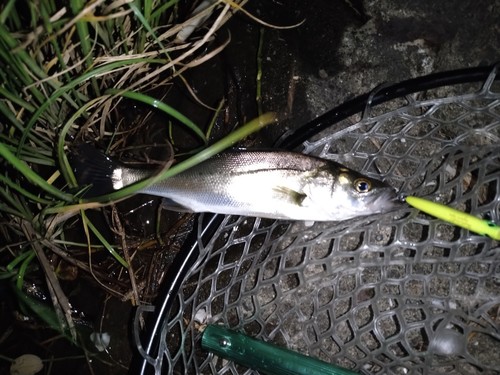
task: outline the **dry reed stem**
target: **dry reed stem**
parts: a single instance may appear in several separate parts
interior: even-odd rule
[[[59,281],[47,258],[41,245],[39,236],[29,221],[22,220],[20,225],[25,237],[31,244],[32,249],[33,249],[44,272],[51,297],[52,302],[57,315],[61,316],[61,314],[64,318],[58,320],[67,326],[62,327],[63,331],[67,328],[69,331],[73,340],[76,341],[76,330],[74,322],[71,315],[71,306],[68,299],[60,286]]]
[[[137,285],[135,274],[131,258],[127,244],[125,231],[124,230],[117,210],[115,205],[113,204],[111,208],[112,210],[112,222],[114,226],[113,230],[119,237],[123,254],[126,261],[128,265],[128,273],[132,290],[131,291],[130,296],[131,302],[133,306],[138,306],[140,303],[139,291]]]

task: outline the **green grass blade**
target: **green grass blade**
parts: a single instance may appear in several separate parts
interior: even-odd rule
[[[160,47],[163,52],[166,53],[166,49],[159,39],[158,39],[156,35],[144,14],[141,11],[137,5],[137,1],[128,3],[129,7],[133,10],[134,14]],[[142,32],[139,42],[137,43],[137,47],[136,53],[142,53],[145,44],[146,38],[146,34]]]
[[[76,22],[77,35],[78,34],[83,56],[85,57],[85,64],[88,70],[93,66],[94,53],[91,53],[92,47],[90,34],[88,25],[87,21],[81,19]],[[87,2],[83,0],[70,0],[70,5],[72,9],[74,15],[77,15],[81,11],[82,11]],[[91,77],[91,83],[95,94],[98,96],[100,95],[100,90],[97,81],[95,77]]]
[[[18,46],[18,42],[1,23],[0,26],[0,39],[3,45],[0,49],[2,53],[1,58],[8,63],[9,67],[12,71],[14,77],[22,79],[25,86],[34,84],[34,78],[27,71],[31,71],[34,76],[40,79],[46,78],[46,74],[37,61],[32,58],[28,53],[28,52],[22,49],[16,49]],[[30,86],[30,92],[39,103],[43,103],[46,97],[43,93],[34,86]]]
[[[51,9],[47,9],[48,3],[45,1],[40,4],[40,9],[45,29],[45,32],[49,35],[53,35],[57,28],[62,26],[65,24],[54,23],[50,18]],[[67,70],[67,65],[64,59],[60,44],[56,38],[49,38],[60,66],[60,70],[64,71]],[[80,98],[77,91],[73,90],[71,93],[71,98],[77,102],[79,106],[82,104]],[[71,81],[71,77],[69,72],[65,72],[63,76],[67,82]],[[65,23],[65,20],[58,21]]]
[[[0,211],[16,217],[22,218],[27,220],[31,219],[28,217],[24,217],[22,213],[2,203],[0,203]]]
[[[30,310],[36,314],[36,315],[53,329],[63,334],[69,338],[69,336],[65,334],[60,324],[56,313],[53,308],[54,307],[49,307],[25,294],[22,290],[17,287],[13,287],[14,290],[19,300]]]
[[[16,201],[17,197],[17,196],[8,193],[5,189],[1,188],[0,189],[0,196],[2,196],[5,203],[10,205],[12,208],[13,212],[17,212],[17,216],[28,220],[32,219],[30,214],[25,208],[23,205]],[[4,207],[6,206],[1,206]]]
[[[73,196],[69,194],[63,192],[55,187],[51,185],[35,172],[24,162],[18,158],[11,152],[8,149],[4,144],[0,142],[0,155],[16,168],[18,171],[30,181],[41,188],[48,193],[59,199],[69,202],[73,200]]]
[[[18,157],[25,162],[48,166],[55,166],[55,162],[52,153],[47,153],[47,151],[36,147],[29,146],[25,146],[25,147]],[[6,147],[12,152],[15,152],[17,145],[14,133],[8,137],[0,133],[0,143],[3,142]]]
[[[221,99],[213,115],[206,132],[206,138],[209,139],[211,135],[212,130],[215,124],[225,102],[225,100],[223,99]]]
[[[3,10],[0,14],[0,24],[5,24],[6,20],[8,19],[13,20],[15,24],[19,25],[19,17],[18,17],[14,7],[16,0],[10,0],[3,6]],[[14,12],[11,11],[14,9]]]
[[[6,89],[2,86],[0,86],[0,96],[2,96],[9,101],[16,104],[30,112],[34,112],[35,111],[35,107],[29,103],[25,101],[18,96],[14,94],[10,91]]]
[[[152,12],[151,17],[153,24],[157,24],[161,15],[168,9],[173,6],[177,4],[180,0],[171,0],[162,4]]]
[[[32,201],[37,203],[44,204],[50,204],[51,202],[52,201],[37,196],[28,191],[20,186],[20,185],[15,183],[6,177],[4,175],[0,174],[0,181],[8,186],[12,189],[17,191],[18,193]]]
[[[84,212],[85,211],[81,211],[81,214],[83,219],[85,223],[88,227],[99,240],[108,251],[123,267],[128,268],[128,264],[127,263],[116,251],[112,246],[104,237],[99,231],[87,217]]]
[[[17,274],[17,272],[13,271],[4,271],[2,266],[1,268],[0,266],[0,280],[3,280],[10,279],[16,276]]]
[[[14,271],[14,270],[18,264],[22,262],[27,258],[32,255],[34,255],[34,252],[31,250],[29,250],[22,253],[19,255],[6,266],[6,268],[9,272]]]
[[[188,118],[170,106],[152,97],[142,94],[130,91],[126,91],[114,89],[108,89],[106,92],[107,94],[118,95],[145,103],[162,111],[169,115],[188,127],[191,130],[206,144],[207,140],[204,133],[200,129],[197,125]]]
[[[16,285],[19,290],[23,289],[22,288],[26,273],[28,267],[31,262],[35,257],[35,252],[31,251],[28,255],[21,263],[16,279]]]
[[[2,101],[0,101],[0,113],[4,115],[6,120],[10,123],[10,125],[15,127],[17,129],[22,132],[24,132],[24,128],[20,121],[17,119],[15,115],[9,107]]]

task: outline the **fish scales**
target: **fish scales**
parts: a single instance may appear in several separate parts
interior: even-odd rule
[[[145,193],[163,196],[195,212],[222,212],[232,214],[240,214],[244,211],[247,216],[255,216],[277,218],[305,217],[309,218],[318,216],[317,212],[313,212],[305,206],[296,204],[296,193],[303,194],[304,187],[310,182],[311,174],[328,167],[328,163],[322,160],[313,158],[305,158],[300,154],[283,152],[278,154],[270,152],[246,152],[244,153],[228,153],[219,155],[178,175],[163,181],[144,190]],[[319,183],[319,176],[315,182]]]

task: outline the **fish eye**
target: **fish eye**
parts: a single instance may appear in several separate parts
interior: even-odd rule
[[[354,187],[357,192],[362,193],[366,193],[370,191],[371,189],[371,182],[368,180],[363,178],[359,178],[354,181]]]

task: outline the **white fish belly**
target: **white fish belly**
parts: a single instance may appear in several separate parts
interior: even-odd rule
[[[307,197],[300,204],[293,195],[293,192],[303,193],[304,189],[304,181],[298,176],[289,176],[285,179],[282,173],[267,171],[260,173],[233,175],[228,178],[224,176],[207,180],[200,180],[189,189],[184,188],[178,189],[171,186],[162,195],[185,207],[194,212],[214,212],[218,213],[280,219],[321,221],[326,220],[332,220],[332,207],[331,202],[324,202],[329,208],[328,212]]]

